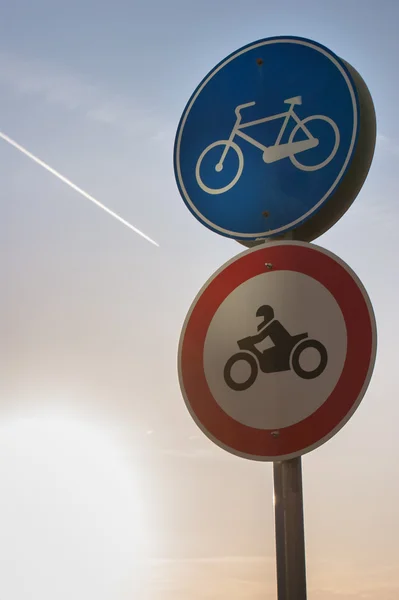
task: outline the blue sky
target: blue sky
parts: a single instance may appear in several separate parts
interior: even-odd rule
[[[204,282],[221,264],[242,250],[237,243],[214,234],[198,223],[184,206],[174,180],[172,156],[175,131],[185,103],[203,76],[230,52],[259,38],[284,34],[308,37],[329,47],[359,70],[369,87],[376,106],[378,130],[376,153],[367,182],[346,216],[316,242],[339,255],[357,272],[369,293],[376,312],[379,338],[377,365],[369,391],[355,416],[336,437],[303,459],[309,596],[318,600],[395,600],[399,594],[399,551],[398,486],[395,479],[399,449],[396,424],[398,419],[397,340],[399,335],[396,231],[399,151],[398,94],[397,78],[399,5],[394,1],[255,2],[217,1],[56,2],[3,1],[0,25],[0,129],[158,242],[158,249],[94,206],[9,145],[0,140],[1,185],[0,262],[4,290],[0,302],[1,353],[0,470],[4,482],[0,508],[0,596],[9,600],[124,599],[163,600],[186,598],[275,598],[272,468],[233,457],[215,447],[199,432],[185,409],[177,381],[176,352],[180,328],[192,300]]]

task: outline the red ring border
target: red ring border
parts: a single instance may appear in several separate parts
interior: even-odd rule
[[[217,444],[235,454],[259,460],[279,460],[303,454],[327,441],[345,424],[360,403],[369,382],[374,364],[376,345],[376,333],[375,320],[370,301],[360,281],[346,264],[331,253],[317,246],[301,242],[270,242],[263,247],[249,250],[223,265],[206,283],[192,304],[181,334],[178,359],[180,383],[187,408],[203,432]],[[267,271],[266,263],[271,263],[273,271],[282,270],[296,271],[314,278],[327,288],[336,300],[342,312],[347,330],[347,353],[341,376],[329,398],[311,415],[298,423],[279,430],[279,436],[273,436],[271,430],[253,428],[242,424],[226,414],[213,398],[205,377],[203,363],[203,353],[205,338],[212,318],[223,301],[237,287],[249,279]]]

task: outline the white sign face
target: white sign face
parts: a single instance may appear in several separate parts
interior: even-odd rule
[[[346,356],[347,334],[344,318],[338,304],[330,292],[316,280],[306,275],[292,271],[276,271],[259,275],[240,285],[221,303],[210,324],[204,345],[204,364],[205,376],[213,397],[222,409],[235,420],[248,426],[263,429],[280,429],[301,421],[316,411],[326,400],[334,389],[342,372]],[[257,311],[264,305],[272,307],[275,319],[257,331],[263,320],[262,316],[256,316]],[[319,343],[323,346],[327,355],[326,365],[321,373],[312,378],[302,377],[302,369],[309,375],[317,370],[322,360]],[[241,387],[247,380],[250,385],[244,389],[231,389],[229,377]],[[248,337],[248,350],[242,351],[236,343]],[[258,373],[252,384],[250,378],[254,369]],[[302,341],[295,340],[300,334],[307,335]],[[274,371],[280,360],[282,371]],[[299,373],[295,371],[297,354]],[[312,340],[318,341],[313,346],[308,343]],[[266,337],[256,339],[264,333]],[[235,355],[238,360],[231,360]],[[257,363],[251,361],[252,356]]]
[[[307,243],[282,241],[269,243],[245,252],[227,263],[209,279],[192,304],[183,327],[179,348],[179,370],[180,384],[188,410],[205,434],[224,449],[244,457],[259,460],[281,460],[300,455],[317,447],[334,435],[348,420],[361,402],[371,377],[376,353],[376,328],[371,304],[362,284],[346,264],[328,251]]]

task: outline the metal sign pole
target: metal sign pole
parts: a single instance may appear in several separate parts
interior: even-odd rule
[[[301,456],[293,459],[273,463],[274,479],[275,511],[275,526],[276,548],[277,574],[278,600],[306,600],[306,574],[303,506]]]

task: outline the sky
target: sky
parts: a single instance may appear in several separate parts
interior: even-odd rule
[[[317,243],[340,256],[359,275],[373,302],[378,328],[378,354],[373,378],[363,402],[349,423],[329,442],[303,457],[304,499],[308,592],[313,600],[393,600],[399,597],[399,487],[396,476],[399,455],[397,358],[399,284],[396,265],[399,174],[398,80],[397,76],[399,4],[395,0],[271,1],[201,0],[94,1],[2,0],[0,24],[0,130],[160,244],[155,246],[99,208],[4,141],[0,140],[1,179],[0,264],[3,291],[0,300],[0,482],[0,597],[6,600],[95,600],[276,599],[272,465],[234,457],[216,446],[201,433],[186,410],[178,383],[176,359],[179,334],[190,303],[209,276],[243,247],[204,228],[187,210],[176,187],[173,170],[173,143],[179,118],[194,88],[215,64],[242,45],[273,35],[305,36],[327,46],[359,71],[370,89],[376,108],[378,132],[375,156],[367,181],[351,209]]]

